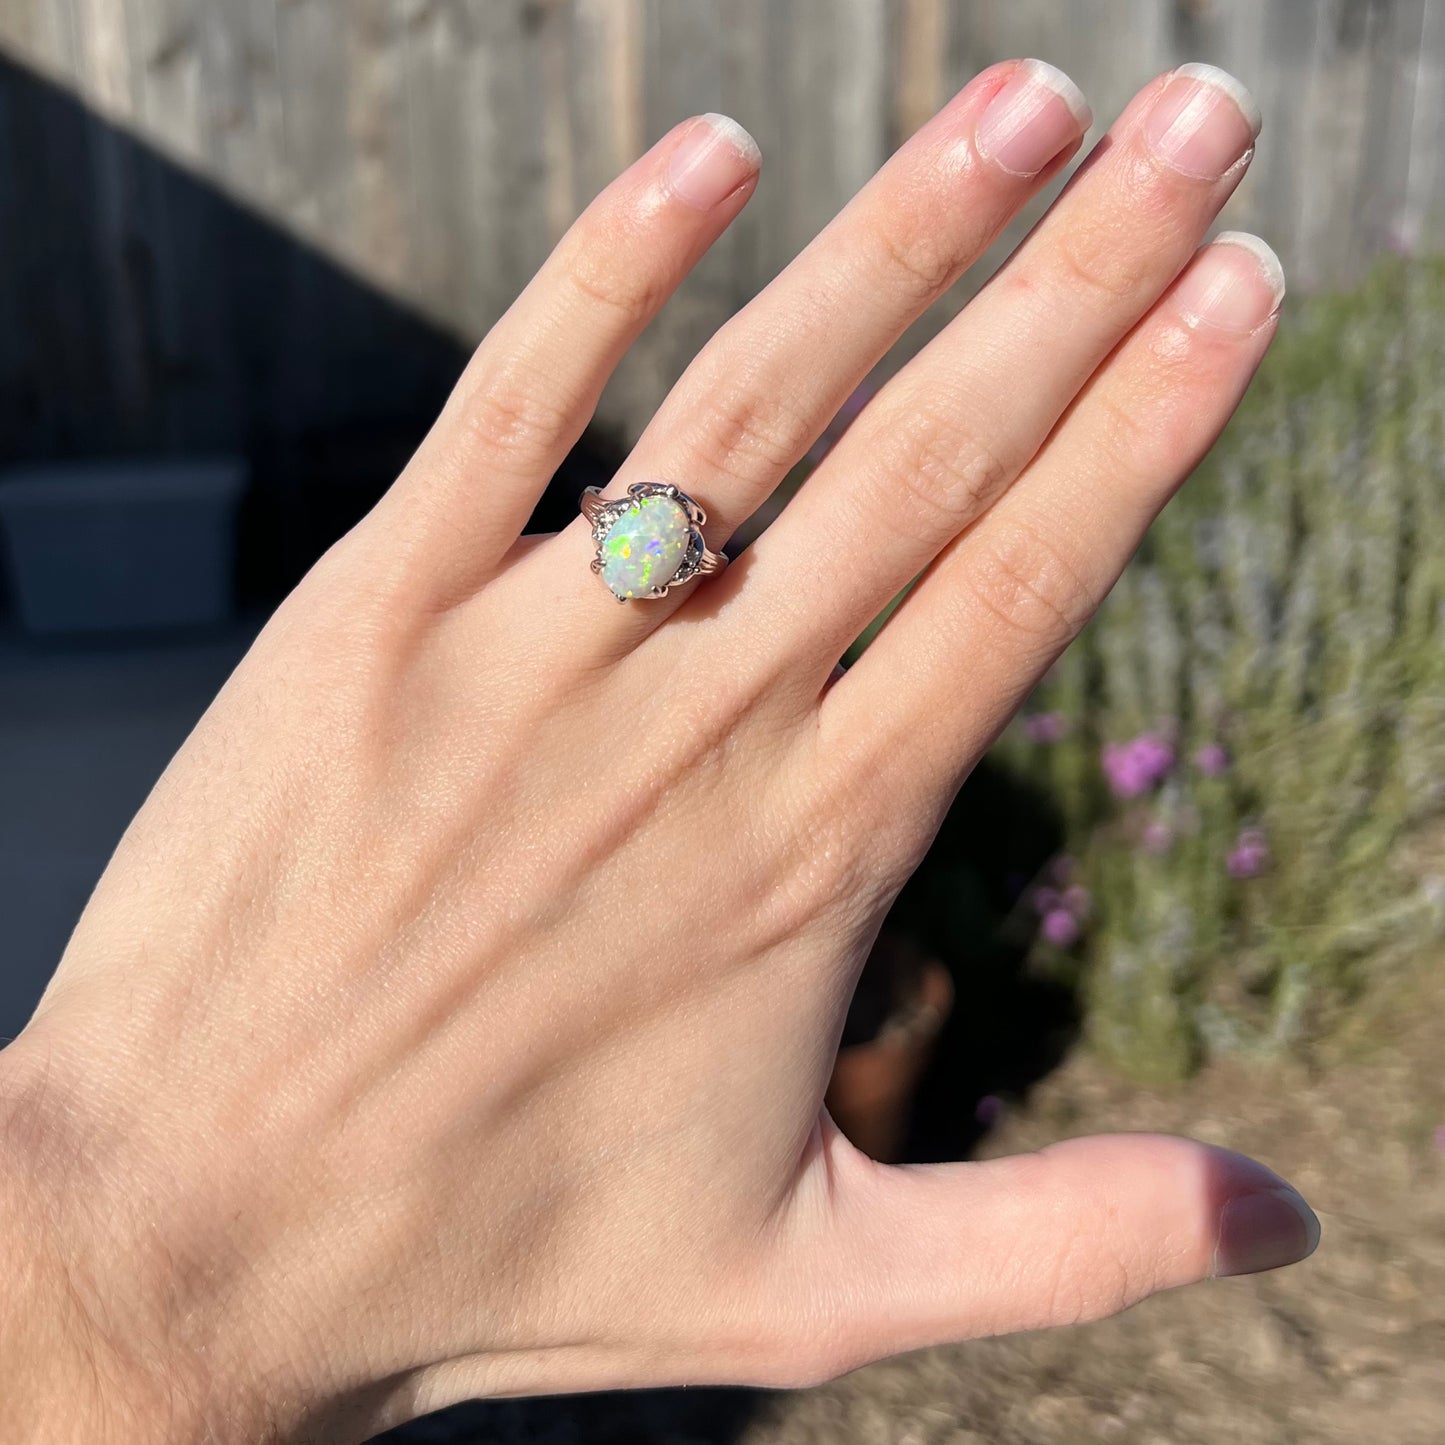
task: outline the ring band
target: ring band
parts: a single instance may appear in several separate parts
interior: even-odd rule
[[[598,485],[585,488],[580,499],[580,510],[590,524],[597,549],[590,566],[619,601],[660,598],[670,589],[698,577],[718,573],[728,564],[726,555],[707,549],[700,530],[707,516],[698,504],[674,484],[659,482],[631,483],[624,498],[605,500]]]

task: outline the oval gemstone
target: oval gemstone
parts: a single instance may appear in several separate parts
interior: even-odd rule
[[[602,567],[600,575],[615,596],[625,600],[647,595],[653,588],[666,585],[676,574],[686,554],[691,527],[686,510],[677,500],[664,495],[639,496],[609,529],[601,544]]]

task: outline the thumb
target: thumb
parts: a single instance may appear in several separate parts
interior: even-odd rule
[[[827,1223],[793,1236],[809,1256],[800,1276],[811,1282],[807,1329],[826,1355],[818,1374],[836,1374],[881,1356],[948,1341],[1097,1319],[1126,1308],[1152,1293],[1206,1278],[1267,1270],[1305,1258],[1319,1242],[1319,1221],[1297,1192],[1263,1165],[1231,1151],[1167,1135],[1123,1134],[1069,1140],[1030,1154],[972,1163],[891,1167],[874,1164],[835,1134],[828,1141]]]

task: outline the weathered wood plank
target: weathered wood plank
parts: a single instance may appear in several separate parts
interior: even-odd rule
[[[127,7],[129,39],[139,80],[136,109],[140,133],[155,140],[167,155],[200,168],[206,163],[204,138],[201,13],[197,0],[148,0]]]
[[[1430,0],[1425,7],[1420,50],[1416,58],[1415,103],[1408,142],[1409,166],[1406,182],[1406,197],[1399,242],[1404,248],[1445,246],[1445,144],[1440,143],[1445,134],[1445,2]]]
[[[470,342],[483,333],[518,292],[564,227],[620,169],[678,120],[711,108],[735,115],[757,135],[766,159],[759,192],[630,357],[603,398],[602,417],[633,436],[698,345],[810,241],[897,144],[982,66],[1034,53],[1066,67],[1088,93],[1101,128],[1149,75],[1188,59],[1213,60],[1239,73],[1261,98],[1267,122],[1251,172],[1229,203],[1221,223],[1258,230],[1278,246],[1295,286],[1329,285],[1355,276],[1377,250],[1445,238],[1445,0],[1098,0],[1067,7],[1050,0],[0,0],[0,47],[20,65],[59,81],[99,118],[92,125],[12,95],[0,168],[32,200],[23,235],[4,238],[9,325],[43,325],[44,337],[0,344],[0,365],[18,386],[91,385],[99,408],[179,445],[226,433],[234,409],[254,404],[255,356],[279,353],[266,404],[329,416],[343,391],[318,363],[361,313],[337,320],[337,293],[305,246]],[[212,190],[255,208],[278,234],[305,244],[274,252],[271,305],[261,305],[249,231],[230,222]],[[900,358],[936,331],[1040,212],[1032,205],[991,256],[907,337]],[[83,430],[80,411],[54,402],[40,427],[54,437]],[[16,129],[43,112],[57,136],[23,139]],[[62,185],[39,174],[39,158],[74,169]],[[40,264],[58,254],[84,278]],[[104,335],[86,352],[87,327]]]
[[[351,55],[344,41],[345,24],[336,5],[323,0],[275,0],[276,51],[282,100],[282,119],[288,188],[287,211],[292,220],[307,235],[326,236],[346,254],[354,235],[354,217],[349,195],[352,149],[347,123]]]
[[[1425,0],[1397,0],[1380,14],[1370,39],[1359,166],[1350,203],[1353,214],[1367,219],[1364,225],[1347,228],[1342,268],[1357,272],[1372,253],[1399,246],[1404,236],[1412,118],[1416,99],[1417,62],[1424,36]]]
[[[345,8],[343,33],[349,80],[345,124],[350,181],[346,194],[354,218],[351,263],[373,280],[404,294],[410,282],[414,219],[405,185],[399,183],[409,165],[409,97],[406,86],[403,21],[394,0],[351,0]]]
[[[0,48],[47,79],[78,87],[75,15],[72,6],[63,0],[40,3],[36,0],[11,0],[0,6]]]
[[[785,191],[785,118],[782,107],[784,35],[780,9],[766,0],[736,0],[720,33],[721,110],[739,120],[756,138],[763,155],[761,178],[755,196],[729,230],[727,241],[732,269],[725,280],[735,304],[741,305],[765,285],[790,260],[791,252],[772,219]]]
[[[268,208],[290,210],[292,191],[288,188],[285,101],[276,0],[199,0],[197,15],[200,32],[200,82],[204,98],[202,143],[207,156],[206,174],[218,180],[230,192]]]
[[[890,138],[894,145],[911,135],[941,107],[949,92],[949,51],[950,17],[944,0],[902,0],[902,4],[891,7],[889,18],[894,31],[892,40],[895,56],[893,133]]]

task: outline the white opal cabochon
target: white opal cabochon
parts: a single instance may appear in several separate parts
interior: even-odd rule
[[[674,578],[686,555],[692,526],[684,505],[665,494],[638,497],[614,522],[599,545],[602,562],[600,576],[615,596],[624,600],[647,596],[655,588],[664,586]]]

